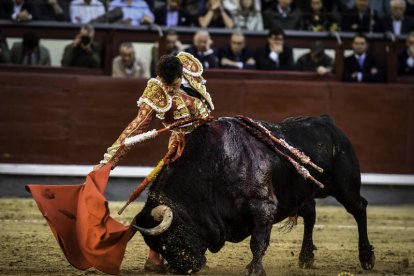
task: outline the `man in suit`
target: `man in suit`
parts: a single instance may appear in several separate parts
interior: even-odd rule
[[[412,31],[407,35],[406,44],[406,45],[400,53],[398,57],[398,74],[401,75],[413,75],[414,77],[414,31]]]
[[[195,25],[194,20],[187,12],[187,11],[180,7],[180,0],[167,0],[167,4],[156,9],[155,9],[154,13],[155,19],[155,23],[162,26],[172,27],[179,26],[190,26]]]
[[[342,22],[342,31],[359,32],[383,32],[383,27],[379,18],[377,11],[371,8],[370,7],[370,0],[356,0],[354,8],[348,11],[343,15]]]
[[[293,53],[292,48],[284,44],[284,31],[279,27],[275,27],[269,31],[266,45],[258,50],[256,56],[256,63],[257,69],[262,70],[292,70],[294,66],[293,57]]]
[[[0,18],[5,19],[11,19],[18,22],[25,22],[39,19],[39,12],[36,5],[35,5],[29,0],[5,0],[1,1],[0,10]]]
[[[294,8],[292,4],[292,0],[277,0],[277,3],[273,4],[273,6],[267,10],[263,11],[263,21],[265,29],[271,29],[275,27],[279,27],[285,30],[296,30],[300,28],[300,22],[301,14],[299,8]]]
[[[345,58],[344,63],[344,71],[343,80],[347,82],[381,82],[381,75],[379,66],[378,61],[375,56],[367,52],[368,46],[368,41],[365,35],[361,33],[357,33],[353,39],[352,46],[354,54],[350,56]]]
[[[194,36],[193,45],[185,49],[185,51],[191,54],[195,57],[200,61],[204,68],[218,68],[219,64],[218,58],[216,52],[211,48],[212,42],[210,35],[206,30],[198,30]]]
[[[15,42],[12,47],[11,52],[11,62],[15,64],[32,65],[51,65],[51,60],[49,50],[45,47],[39,44],[39,38],[32,32],[28,32],[24,34],[22,42]]]
[[[403,0],[390,0],[391,10],[391,15],[384,18],[384,24],[385,30],[391,32],[396,35],[405,34],[414,29],[414,22],[410,19],[404,16],[406,8],[406,2]]]

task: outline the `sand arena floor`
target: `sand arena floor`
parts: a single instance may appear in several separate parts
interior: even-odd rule
[[[368,232],[376,254],[376,267],[370,271],[363,271],[358,260],[357,243],[358,237],[356,223],[343,207],[323,206],[317,208],[317,219],[314,234],[314,242],[318,249],[315,253],[315,263],[312,269],[301,269],[297,266],[303,232],[303,225],[300,218],[298,225],[289,233],[285,234],[280,232],[277,227],[273,228],[270,245],[264,258],[264,265],[267,275],[337,275],[341,272],[349,272],[355,275],[414,275],[414,206],[383,207],[369,206],[368,211]],[[0,275],[104,275],[95,269],[80,271],[72,267],[66,260],[51,232],[33,200],[29,199],[0,199],[0,242],[1,246],[0,257]],[[208,251],[207,256],[209,269],[202,272],[202,275],[243,275],[245,266],[250,262],[251,256],[249,245],[249,237],[242,242],[237,244],[228,243],[219,253],[213,254]],[[147,250],[141,235],[136,235],[129,243],[121,271],[121,275],[144,275],[143,266]],[[115,213],[122,206],[123,202],[110,202],[111,212],[115,218],[127,224],[142,207],[142,203],[135,203],[128,208],[121,217]]]

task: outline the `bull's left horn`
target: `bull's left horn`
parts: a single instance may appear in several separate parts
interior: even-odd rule
[[[172,222],[173,218],[173,213],[170,207],[169,207],[165,205],[160,205],[151,210],[151,214],[154,218],[155,221],[161,221],[161,223],[153,228],[148,228],[150,229],[139,227],[133,224],[131,225],[143,234],[153,236],[158,235],[166,231],[170,226]]]

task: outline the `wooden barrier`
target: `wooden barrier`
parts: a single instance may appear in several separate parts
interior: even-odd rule
[[[91,76],[0,72],[0,163],[88,164],[96,164],[101,159],[103,154],[125,127],[137,115],[136,101],[140,96],[146,84],[146,79],[116,79],[105,76]],[[220,78],[215,71],[206,72],[207,85],[216,105],[215,116],[228,116],[243,114],[254,118],[277,122],[289,116],[310,116],[324,114],[330,114],[335,119],[336,123],[350,138],[358,155],[363,172],[414,174],[414,89],[413,85],[395,84],[378,85],[370,84],[349,84],[332,81],[292,81],[267,79],[241,78],[234,72],[234,79]],[[158,138],[135,147],[121,164],[127,165],[154,165],[165,153],[167,147],[168,133]],[[158,121],[153,127],[161,127]]]

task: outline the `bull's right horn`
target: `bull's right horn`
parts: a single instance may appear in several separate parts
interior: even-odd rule
[[[172,222],[173,218],[173,213],[170,207],[169,207],[165,205],[160,205],[151,210],[151,214],[154,218],[155,221],[160,221],[162,222],[158,225],[152,228],[146,229],[148,228],[142,228],[137,226],[133,224],[131,225],[143,234],[153,236],[158,235],[166,231],[170,226]]]

